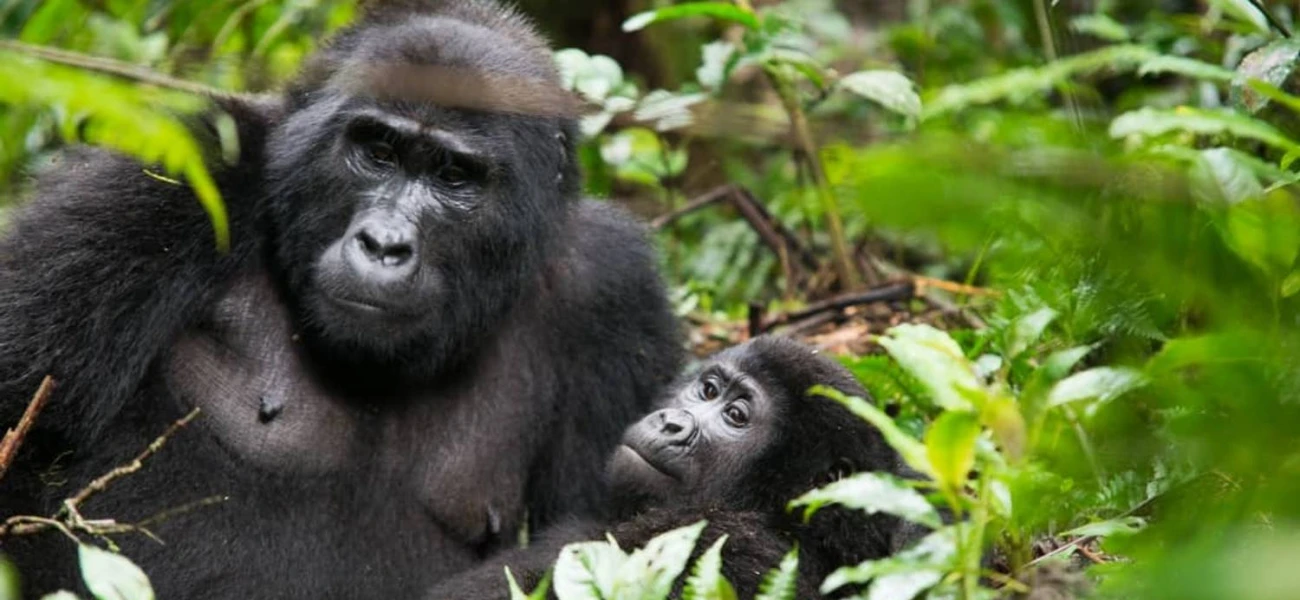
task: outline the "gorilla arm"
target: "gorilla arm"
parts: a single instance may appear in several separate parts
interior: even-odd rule
[[[210,220],[188,187],[149,176],[146,166],[125,157],[100,150],[76,149],[68,152],[37,185],[35,194],[15,212],[0,242],[0,410],[0,422],[15,422],[43,375],[52,375],[59,385],[39,424],[60,424],[74,429],[60,433],[79,437],[92,436],[109,421],[135,391],[151,363],[212,298],[242,258],[251,254],[253,209],[260,180],[263,140],[273,108],[231,103],[224,109],[236,119],[242,152],[239,164],[214,174],[229,212],[233,247],[227,256],[217,252]]]

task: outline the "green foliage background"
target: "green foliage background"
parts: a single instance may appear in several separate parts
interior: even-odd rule
[[[568,49],[555,56],[571,88],[592,106],[581,151],[591,193],[626,203],[648,217],[669,213],[719,184],[742,185],[780,225],[803,241],[821,268],[844,283],[868,273],[839,271],[841,256],[870,256],[885,274],[919,273],[996,290],[998,296],[944,296],[987,327],[943,333],[920,326],[873,332],[885,354],[843,357],[874,393],[874,404],[842,399],[884,429],[932,480],[916,487],[867,475],[799,502],[810,508],[837,502],[868,511],[907,506],[906,517],[931,522],[916,500],[948,507],[964,519],[896,558],[842,570],[826,586],[865,584],[868,598],[1010,596],[1053,585],[1042,566],[1074,557],[1090,584],[1069,593],[1142,598],[1297,598],[1300,590],[1300,316],[1299,93],[1294,75],[1300,44],[1282,32],[1294,28],[1295,3],[1244,1],[899,0],[866,7],[827,0],[680,4],[644,1],[593,3],[592,12],[625,18],[623,30],[594,26],[585,38],[533,1],[527,4]],[[79,140],[130,152],[191,187],[210,210],[220,242],[223,214],[205,161],[180,119],[202,107],[190,84],[232,93],[275,90],[326,35],[355,16],[354,2],[159,0],[2,0],[0,18],[0,198],[10,205],[61,145]],[[705,333],[743,318],[751,304],[783,311],[829,291],[817,278],[795,278],[734,207],[725,203],[681,215],[657,234],[681,314]],[[661,597],[663,571],[625,569],[616,589],[585,597]],[[728,595],[707,552],[688,585],[701,599]],[[590,50],[595,46],[649,50],[632,66]],[[678,558],[695,540],[681,535],[666,542]],[[577,575],[557,567],[557,590]],[[577,551],[616,556],[595,544]],[[1044,539],[1062,550],[1044,558]]]

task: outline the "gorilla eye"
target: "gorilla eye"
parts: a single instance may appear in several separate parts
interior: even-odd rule
[[[366,145],[365,149],[366,157],[374,164],[386,168],[390,168],[396,165],[396,154],[393,147],[385,142],[375,141]]]
[[[702,391],[704,399],[709,401],[717,399],[721,393],[719,389],[712,381],[704,381]]]
[[[456,165],[450,165],[440,170],[439,177],[446,184],[454,188],[459,188],[464,186],[469,183],[470,175],[464,168]]]
[[[748,411],[742,403],[736,402],[728,406],[724,411],[724,415],[730,424],[737,427],[743,427],[749,424],[750,417]]]

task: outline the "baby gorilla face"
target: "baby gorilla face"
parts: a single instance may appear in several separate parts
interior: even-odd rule
[[[724,360],[710,364],[680,387],[661,410],[651,413],[627,429],[620,445],[611,458],[607,469],[611,483],[618,493],[652,500],[705,501],[722,499],[751,469],[754,461],[775,439],[779,417],[778,394],[768,390],[734,364]]]

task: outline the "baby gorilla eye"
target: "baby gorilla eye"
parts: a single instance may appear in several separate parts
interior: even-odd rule
[[[749,424],[749,414],[743,403],[737,402],[728,406],[724,411],[724,415],[730,424],[737,427],[743,427]]]
[[[457,165],[450,165],[440,170],[438,176],[445,183],[451,187],[456,188],[462,187],[469,183],[470,176],[467,170]]]
[[[702,391],[704,399],[709,401],[717,399],[720,394],[718,387],[711,381],[704,381]]]

